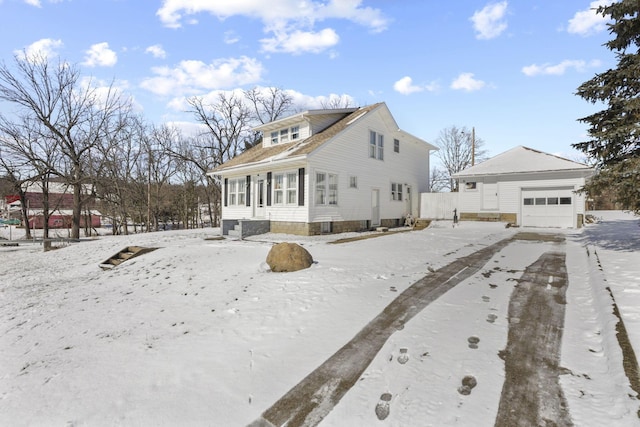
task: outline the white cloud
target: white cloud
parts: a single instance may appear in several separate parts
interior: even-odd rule
[[[204,90],[214,90],[257,83],[262,78],[263,68],[262,64],[254,58],[244,57],[221,59],[208,64],[201,61],[189,60],[181,61],[175,68],[165,67],[155,67],[151,70],[157,75],[144,80],[141,85],[145,89],[160,95],[195,93]]]
[[[153,45],[146,48],[145,53],[150,53],[153,57],[158,58],[166,58],[167,55],[166,52],[160,44],[155,44],[157,45]]]
[[[475,79],[473,73],[461,73],[457,78],[453,80],[450,87],[455,90],[464,90],[469,92],[479,90],[485,87],[486,85],[485,81]]]
[[[231,30],[232,31],[226,31],[224,34],[224,40],[225,44],[233,44],[237,43],[240,39],[240,38],[235,32]]]
[[[425,91],[434,91],[438,89],[438,85],[436,83],[432,83],[428,85],[414,85],[411,77],[406,76],[395,82],[393,86],[394,90],[404,95],[408,95],[413,93]]]
[[[479,11],[476,11],[470,19],[473,23],[473,27],[477,32],[476,38],[481,39],[491,39],[497,37],[507,28],[507,24],[504,18],[507,10],[508,2],[503,0],[502,2],[498,3],[489,4]]]
[[[24,4],[25,3],[29,5],[37,7],[41,7],[41,3],[40,0],[24,0]]]
[[[591,61],[588,63],[583,60],[565,60],[558,64],[543,64],[541,65],[533,64],[522,68],[522,72],[529,77],[540,75],[563,75],[567,70],[572,68],[580,72],[584,72],[588,68],[600,67],[601,62],[597,60]]]
[[[603,31],[606,27],[608,19],[601,15],[596,13],[596,9],[600,6],[605,6],[611,4],[614,0],[598,0],[591,2],[588,9],[576,13],[572,19],[570,19],[567,31],[570,33],[577,34],[584,36]]]
[[[327,28],[317,32],[308,32],[296,30],[292,32],[276,32],[274,38],[261,39],[262,49],[266,52],[280,52],[298,54],[305,52],[319,53],[330,47],[335,46],[339,41],[339,37],[333,29]]]
[[[14,52],[18,57],[23,58],[40,58],[38,57],[47,58],[58,55],[57,50],[63,46],[63,42],[59,39],[57,40],[46,38],[37,41],[28,46],[22,51],[16,51]]]
[[[189,0],[165,0],[156,14],[166,27],[180,28],[187,16],[202,13],[208,13],[222,19],[234,16],[244,16],[262,21],[266,33],[274,35],[262,40],[264,50],[271,52],[320,52],[336,44],[340,38],[333,29],[328,28],[318,31],[314,28],[317,22],[333,19],[347,20],[364,26],[375,32],[385,31],[389,22],[379,9],[362,6],[362,0],[330,0],[326,1],[312,0],[268,0],[219,0],[215,1]]]
[[[103,43],[98,43],[91,46],[90,49],[85,52],[86,54],[83,64],[89,67],[104,66],[109,67],[114,66],[117,62],[117,56],[115,51],[111,50],[107,42],[101,42]]]

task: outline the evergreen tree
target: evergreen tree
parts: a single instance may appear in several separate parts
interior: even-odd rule
[[[588,131],[590,140],[572,145],[577,149],[588,155],[594,162],[599,172],[586,186],[587,192],[594,195],[610,192],[624,208],[640,213],[640,2],[636,0],[620,0],[609,5],[599,6],[596,12],[611,20],[607,27],[613,38],[603,45],[616,54],[617,67],[598,74],[578,88],[577,95],[592,103],[603,103],[608,108],[578,120],[589,125]]]

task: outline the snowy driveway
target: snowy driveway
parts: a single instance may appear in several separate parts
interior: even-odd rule
[[[392,302],[348,343],[268,409],[251,426],[314,426],[319,424],[359,379],[393,333],[404,328],[405,324],[435,300],[463,281],[481,272],[491,258],[515,240],[554,242],[553,252],[544,252],[537,261],[526,268],[511,296],[508,313],[509,329],[507,347],[498,354],[505,362],[505,378],[495,425],[503,427],[544,425],[571,425],[571,419],[559,380],[560,347],[565,313],[567,278],[563,235],[520,233],[461,258],[426,276],[408,288]],[[376,416],[381,421],[390,416],[393,393],[384,392],[375,407]],[[457,389],[460,394],[467,395],[477,386],[477,379],[469,374],[461,382],[463,386]],[[405,364],[409,361],[408,348],[403,348],[398,356],[398,363]],[[480,338],[472,335],[467,341],[470,349],[477,349]],[[486,320],[493,324],[498,316],[490,313]],[[492,275],[490,270],[482,273],[486,277]],[[488,302],[490,297],[482,296]]]

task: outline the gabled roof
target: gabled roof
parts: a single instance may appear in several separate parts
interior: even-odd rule
[[[557,156],[526,147],[522,146],[517,146],[490,159],[455,174],[451,177],[458,178],[476,176],[542,172],[559,171],[582,171],[587,175],[593,171],[589,166]]]
[[[348,109],[343,111],[344,117],[326,129],[300,141],[294,143],[280,144],[273,146],[263,147],[263,142],[240,154],[209,172],[215,174],[227,170],[246,165],[257,165],[277,160],[290,159],[299,156],[307,155],[344,130],[352,123],[365,114],[378,108],[385,103],[378,103],[356,109]]]

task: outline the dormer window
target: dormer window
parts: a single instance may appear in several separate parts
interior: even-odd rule
[[[287,128],[285,129],[281,129],[280,132],[280,142],[283,143],[288,142],[289,138],[289,129]]]
[[[286,143],[292,141],[300,139],[300,125],[289,127],[276,130],[270,132],[270,145],[276,145],[282,143]]]

